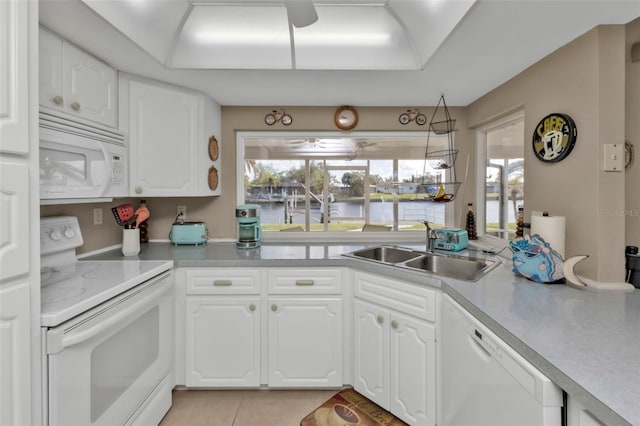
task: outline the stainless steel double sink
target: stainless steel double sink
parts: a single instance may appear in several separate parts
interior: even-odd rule
[[[438,276],[442,276],[467,281],[475,282],[485,275],[500,263],[496,260],[474,258],[445,254],[425,252],[397,246],[381,245],[362,249],[343,254],[344,256],[359,259],[366,260],[416,271],[428,272]]]

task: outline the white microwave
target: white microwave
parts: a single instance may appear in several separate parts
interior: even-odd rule
[[[117,197],[126,197],[128,193],[128,165],[126,139],[124,134],[116,130],[85,123],[67,118],[59,113],[53,114],[41,111],[40,115],[39,172],[41,204],[52,204],[68,202],[90,202]]]

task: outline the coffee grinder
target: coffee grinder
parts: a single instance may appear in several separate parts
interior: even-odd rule
[[[626,246],[625,252],[626,260],[626,270],[625,281],[628,283],[633,284],[635,288],[640,288],[640,257],[638,254],[638,247],[634,246]]]
[[[238,236],[237,247],[243,249],[250,249],[259,247],[261,244],[261,232],[260,207],[257,205],[246,204],[248,205],[239,205],[236,209],[237,233]]]

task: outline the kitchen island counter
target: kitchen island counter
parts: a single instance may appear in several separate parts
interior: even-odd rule
[[[441,279],[426,273],[408,271],[367,261],[344,257],[340,254],[363,248],[364,244],[265,244],[256,250],[239,250],[234,243],[210,243],[203,246],[173,246],[168,243],[153,243],[145,245],[137,258],[141,260],[172,260],[176,267],[292,267],[344,266],[441,289],[462,305],[512,347],[602,421],[612,425],[627,424],[640,424],[640,406],[636,403],[640,391],[640,291],[626,292],[600,292],[576,289],[565,285],[542,285],[514,276],[509,259],[503,259],[503,264],[478,281],[472,283],[445,278]],[[91,259],[110,260],[124,259],[118,249],[91,256]],[[421,245],[408,245],[421,250]]]

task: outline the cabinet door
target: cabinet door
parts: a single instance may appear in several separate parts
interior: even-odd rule
[[[260,301],[259,297],[240,297],[236,298],[226,297],[211,298],[201,297],[187,298],[186,313],[186,385],[196,387],[247,387],[260,385]]]
[[[29,116],[28,103],[29,95],[27,41],[27,14],[28,2],[20,0],[2,0],[0,4],[0,151],[21,154],[27,154],[29,150]]]
[[[26,425],[31,423],[30,418],[31,397],[30,392],[30,361],[31,357],[30,344],[30,311],[29,307],[30,293],[29,283],[23,283],[13,286],[0,286],[0,378],[0,425],[6,426],[15,425]]]
[[[29,272],[30,251],[29,246],[29,233],[30,229],[29,218],[29,175],[28,164],[10,162],[2,160],[0,164],[0,215],[2,219],[0,223],[0,280],[12,278]]]
[[[40,29],[39,34],[39,101],[40,105],[61,110],[65,101],[64,96],[62,71],[63,67],[62,62],[62,40],[56,36],[45,30]]]
[[[389,410],[411,425],[430,426],[435,424],[436,390],[435,327],[425,321],[392,312],[390,320],[390,369],[389,373],[390,381],[390,399]]]
[[[354,381],[353,385],[356,390],[374,402],[384,407],[388,407],[389,401],[389,330],[388,326],[389,312],[375,305],[356,299],[354,303],[354,363],[353,367]]]
[[[131,195],[158,196],[184,196],[197,195],[198,163],[197,152],[198,96],[177,88],[158,86],[145,82],[129,81],[129,107],[130,169]]]
[[[106,64],[64,42],[62,47],[63,67],[62,71],[64,91],[64,111],[77,115],[83,118],[101,123],[111,127],[115,127],[116,107],[116,71]]]
[[[583,406],[576,398],[569,395],[567,401],[567,426],[603,426],[606,424],[598,419]]]
[[[268,350],[269,355],[268,359],[269,371],[268,383],[270,387],[337,387],[343,385],[342,361],[343,352],[342,321],[342,302],[340,298],[274,298],[269,299],[269,314],[268,327],[269,331]]]

